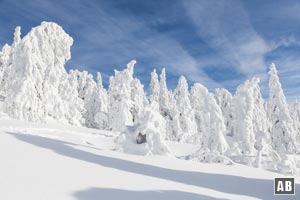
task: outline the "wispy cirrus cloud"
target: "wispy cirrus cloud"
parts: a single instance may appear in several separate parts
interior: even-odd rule
[[[72,58],[67,65],[67,69],[74,68],[91,71],[94,75],[99,70],[103,74],[105,85],[107,85],[109,76],[113,74],[113,69],[122,69],[130,59],[134,59],[138,61],[136,68],[136,74],[147,87],[152,69],[166,67],[169,85],[172,89],[176,86],[178,76],[182,74],[186,76],[190,83],[200,82],[207,86],[212,92],[215,87],[225,87],[234,93],[238,84],[255,75],[261,78],[261,87],[265,97],[268,97],[268,79],[267,70],[270,63],[274,61],[277,65],[284,89],[289,99],[297,95],[298,90],[295,84],[299,74],[298,63],[299,31],[297,31],[300,19],[297,9],[299,2],[291,0],[288,4],[277,2],[271,4],[266,2],[240,1],[171,1],[144,1],[134,0],[118,1],[92,0],[88,1],[74,0],[59,1],[55,0],[39,0],[25,1],[21,3],[17,0],[2,0],[0,4],[0,26],[5,28],[0,30],[0,44],[12,42],[12,34],[15,26],[21,25],[24,33],[28,32],[30,28],[37,25],[44,20],[58,22],[74,39],[74,44],[72,48]]]
[[[254,74],[265,70],[265,66],[264,56],[269,50],[269,46],[261,36],[256,32],[251,23],[246,12],[241,4],[237,1],[227,1],[184,1],[184,4],[187,14],[194,23],[198,33],[213,49],[215,49],[224,60],[224,64],[230,65],[241,72],[247,74]]]
[[[68,68],[78,68],[82,70],[86,69],[94,73],[97,71],[104,73],[104,80],[107,84],[108,80],[108,76],[113,74],[113,69],[122,69],[130,59],[137,59],[138,63],[136,69],[137,75],[142,78],[144,83],[148,84],[151,70],[155,67],[159,69],[165,66],[172,79],[182,74],[186,76],[191,82],[202,81],[212,88],[219,85],[200,69],[201,62],[190,55],[183,45],[173,37],[167,34],[162,33],[153,28],[146,19],[141,18],[115,11],[113,6],[108,4],[104,1],[71,1],[64,1],[59,3],[55,1],[47,1],[33,0],[21,5],[15,0],[7,2],[14,9],[6,12],[16,12],[16,16],[20,15],[27,20],[36,22],[40,20],[45,20],[54,21],[60,24],[74,39],[74,44],[72,50],[72,58],[68,64]],[[170,80],[173,84],[171,87],[175,85],[177,80]],[[30,25],[25,22],[20,21],[22,25]],[[154,21],[160,20],[156,18]]]

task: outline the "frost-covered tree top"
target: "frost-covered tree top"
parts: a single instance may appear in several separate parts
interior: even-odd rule
[[[98,89],[99,89],[103,88],[102,77],[101,73],[99,72],[97,72],[97,85]]]
[[[180,109],[191,108],[189,96],[190,95],[188,89],[188,84],[186,78],[183,76],[182,75],[179,79],[177,87],[175,91],[175,96],[176,102],[178,109]]]
[[[155,102],[159,102],[160,85],[159,84],[158,76],[155,69],[151,72],[150,92],[150,99],[151,103],[155,101]]]
[[[159,101],[159,105],[162,113],[169,109],[170,105],[169,92],[166,81],[166,73],[165,68],[163,68],[160,75],[160,84]]]
[[[274,63],[273,62],[270,66],[269,76],[270,74],[269,85],[270,90],[269,93],[269,105],[273,113],[277,115],[280,115],[287,120],[290,120],[290,118],[287,105],[285,96],[282,89],[281,84],[279,80],[278,73],[276,67]]]

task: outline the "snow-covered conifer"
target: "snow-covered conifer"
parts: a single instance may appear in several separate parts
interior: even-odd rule
[[[269,113],[272,125],[271,135],[273,148],[280,153],[288,152],[293,153],[298,152],[296,143],[295,145],[296,139],[296,132],[293,127],[293,122],[291,118],[283,91],[277,74],[277,70],[275,64],[271,64],[269,74],[270,75],[269,84],[270,91],[269,96]]]
[[[95,116],[97,113],[97,107],[98,107],[97,103],[99,103],[98,98],[98,94],[97,83],[93,80],[93,75],[88,73],[87,71],[82,71],[84,72],[78,72],[79,80],[79,86],[78,91],[79,97],[83,100],[84,104],[85,111],[83,115],[85,119],[85,125],[88,127],[96,127],[95,122]]]
[[[196,141],[193,142],[201,145],[202,150],[208,149],[213,152],[218,152],[221,154],[225,153],[228,148],[228,145],[224,135],[226,130],[221,110],[216,101],[213,95],[208,91],[206,87],[199,83],[196,83],[191,90],[191,104],[195,111],[195,114],[198,127],[198,132],[197,137],[195,137]]]
[[[71,55],[70,50],[73,40],[69,35],[65,33],[63,29],[55,23],[43,22],[40,26],[33,28],[20,42],[20,29],[16,29],[14,45],[12,53],[11,68],[9,75],[9,80],[13,80],[8,88],[4,104],[5,111],[12,117],[32,121],[46,121],[47,116],[48,117],[56,118],[56,110],[62,109],[61,98],[58,93],[58,89],[62,78],[66,73],[64,66],[65,62],[70,59]]]
[[[127,68],[122,71],[115,70],[115,76],[110,77],[109,91],[108,90],[109,100],[109,122],[111,130],[119,131],[123,130],[125,126],[135,125],[133,123],[137,122],[144,108],[148,104],[146,96],[143,89],[143,86],[137,78],[133,78],[134,66],[136,62],[135,59],[127,64]]]
[[[238,87],[236,93],[233,98],[232,102],[233,116],[233,128],[234,132],[233,137],[238,144],[238,146],[243,154],[248,155],[252,155],[257,152],[255,152],[254,143],[255,145],[255,135],[253,125],[254,100],[253,93],[253,88],[256,80],[251,79],[246,81]]]
[[[290,107],[290,114],[293,121],[294,128],[296,132],[296,139],[297,143],[300,143],[300,105],[298,101],[296,100]]]
[[[159,104],[160,112],[164,118],[170,118],[170,100],[169,91],[167,87],[166,80],[166,73],[165,68],[163,68],[160,75],[160,80],[159,85],[160,83],[159,100]]]
[[[97,95],[95,105],[96,113],[94,117],[95,125],[97,128],[102,129],[108,129],[108,98],[106,89],[103,86],[102,81],[102,77],[100,72],[98,72],[97,75]]]
[[[83,112],[84,114],[84,103],[82,99],[78,98],[78,80],[76,71],[72,70],[71,69],[68,75],[66,75],[62,76],[61,81],[59,88],[59,94],[61,98],[61,107],[57,107],[56,115],[58,120],[64,120],[68,123],[79,126],[85,124],[82,114]]]
[[[184,76],[180,76],[177,87],[175,91],[175,97],[177,109],[179,116],[180,127],[183,133],[183,134],[180,139],[186,140],[197,132],[197,124],[196,126],[194,111],[191,106],[190,99],[190,95],[188,89],[188,85],[186,80]]]
[[[150,90],[150,101],[151,103],[155,101],[155,102],[159,102],[160,85],[159,84],[158,76],[155,69],[154,69],[152,73],[151,71],[151,75]]]
[[[0,52],[0,95],[6,96],[4,94],[7,89],[10,82],[8,78],[9,72],[11,65],[11,46],[10,46],[7,44],[5,44]]]
[[[233,118],[231,106],[232,102],[232,95],[229,91],[224,88],[217,88],[215,91],[215,98],[217,103],[221,109],[223,115],[224,121],[226,128],[226,135],[232,136],[233,135],[232,118]]]

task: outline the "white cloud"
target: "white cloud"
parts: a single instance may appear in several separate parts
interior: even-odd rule
[[[261,72],[265,69],[264,55],[269,51],[268,45],[261,36],[259,36],[252,26],[247,14],[241,4],[237,1],[184,1],[184,6],[186,10],[186,14],[190,17],[194,24],[200,37],[201,37],[227,61],[229,65],[234,67],[241,72],[247,74],[253,74]]]

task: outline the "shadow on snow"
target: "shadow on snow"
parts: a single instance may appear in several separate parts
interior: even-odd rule
[[[124,199],[127,200],[163,200],[174,200],[178,199],[183,200],[222,200],[220,199],[219,199],[204,195],[185,192],[172,190],[154,191],[136,191],[124,190],[105,188],[90,188],[90,189],[83,191],[81,191],[74,193],[75,198],[79,200],[95,200],[95,198],[103,199],[116,200]]]
[[[39,147],[49,149],[61,155],[107,167],[134,173],[181,183],[215,190],[226,193],[248,196],[267,200],[272,199],[285,199],[294,200],[299,199],[300,184],[296,185],[296,196],[273,196],[273,180],[257,179],[247,178],[238,176],[219,174],[214,174],[199,172],[184,171],[164,168],[130,161],[117,158],[108,157],[101,155],[99,155],[74,148],[66,142],[54,139],[31,135],[8,132],[10,134],[14,136],[21,141],[26,142]],[[122,193],[134,197],[143,196],[142,200],[146,198],[147,193],[154,195],[166,195],[173,196],[170,192],[156,193],[155,191],[137,192],[119,190],[90,188],[86,191],[81,191],[75,194],[81,199],[89,199],[88,197],[93,194],[100,197],[102,193],[107,194],[110,192],[116,192],[111,195],[119,194],[122,195]],[[185,193],[176,192],[180,195],[185,195]],[[199,198],[201,199],[201,194]]]

